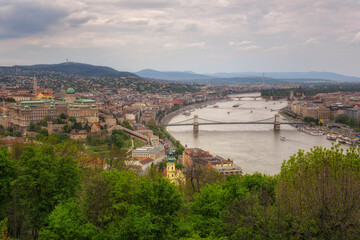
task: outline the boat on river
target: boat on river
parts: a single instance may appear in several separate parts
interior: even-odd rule
[[[185,116],[190,116],[191,114],[189,110],[186,111],[182,114]]]
[[[337,137],[335,134],[328,133],[330,134],[327,134],[326,138],[329,140],[334,141],[336,141]]]

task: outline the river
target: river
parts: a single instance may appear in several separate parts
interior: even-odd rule
[[[166,128],[173,136],[183,144],[190,148],[194,147],[209,151],[212,154],[232,159],[234,163],[242,167],[245,173],[251,173],[258,172],[272,175],[279,173],[283,161],[288,159],[300,149],[307,151],[316,146],[331,147],[333,142],[327,140],[325,136],[313,136],[299,131],[295,128],[289,125],[281,125],[280,133],[273,131],[273,125],[199,125],[200,130],[198,134],[194,134],[191,126],[170,126]],[[285,100],[269,101],[259,98],[255,100],[248,98],[244,98],[241,100],[232,100],[220,102],[191,112],[191,116],[178,115],[171,119],[170,123],[176,123],[191,118],[197,115],[201,118],[216,121],[227,122],[225,121],[244,122],[255,121],[264,119],[273,118],[277,111],[287,105]],[[281,136],[286,137],[285,141],[280,140]],[[232,107],[238,103],[239,107]],[[258,93],[250,95],[255,96],[259,94]],[[286,121],[282,117],[280,121]],[[200,123],[205,121],[199,120]],[[250,94],[243,94],[249,96]]]

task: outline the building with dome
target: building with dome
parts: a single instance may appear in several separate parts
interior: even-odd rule
[[[24,132],[27,130],[31,122],[36,123],[42,120],[58,119],[62,113],[70,117],[75,117],[77,121],[84,124],[89,123],[90,125],[99,121],[99,109],[95,101],[90,99],[76,99],[75,89],[69,87],[66,91],[65,98],[57,100],[51,99],[43,99],[24,101],[17,102],[13,106],[9,107],[10,125],[15,131]]]
[[[76,99],[75,90],[72,88],[68,88],[66,91],[65,98],[65,102],[68,103],[74,103]]]

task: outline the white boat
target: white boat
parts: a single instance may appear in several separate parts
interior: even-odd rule
[[[331,133],[327,134],[326,138],[329,140],[334,141],[336,141],[336,137],[337,138],[335,134],[329,134]]]

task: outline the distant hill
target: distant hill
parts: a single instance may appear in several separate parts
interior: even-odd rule
[[[57,72],[66,74],[70,74],[82,76],[87,77],[127,77],[132,76],[136,77],[138,75],[128,72],[122,71],[118,71],[112,68],[103,66],[98,66],[87,64],[71,62],[64,62],[66,63],[54,64],[40,64],[36,65],[24,66],[17,65],[10,67],[0,67],[3,69],[8,69],[6,70],[14,69],[18,69],[32,71],[42,71]]]
[[[268,77],[278,79],[285,79],[289,80],[294,79],[315,79],[320,80],[318,79],[337,81],[360,81],[360,77],[348,76],[330,72],[317,72],[311,71],[313,72],[266,72],[264,73],[265,77]],[[246,77],[262,77],[263,73],[261,72],[242,72],[238,73],[225,73],[207,74],[210,76],[219,78],[223,78]]]
[[[158,71],[150,69],[145,69],[134,73],[141,77],[165,80],[179,80],[177,81],[186,80],[196,80],[209,79],[213,78],[213,77],[205,75],[193,73],[194,72],[187,72],[167,71]]]

